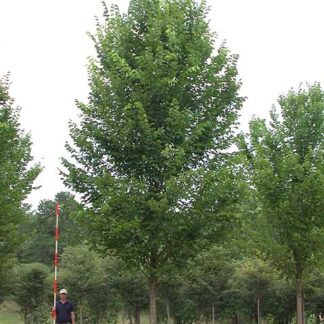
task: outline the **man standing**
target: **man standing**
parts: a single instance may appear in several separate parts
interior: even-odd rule
[[[74,307],[73,303],[67,300],[67,290],[65,289],[61,289],[60,292],[60,299],[56,304],[56,323],[59,324],[75,324],[75,318]]]

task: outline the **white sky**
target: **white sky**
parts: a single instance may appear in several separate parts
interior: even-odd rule
[[[11,94],[16,104],[22,107],[21,122],[24,129],[31,132],[33,144],[32,150],[36,161],[40,161],[45,168],[35,184],[43,187],[30,195],[28,201],[36,207],[41,199],[53,199],[56,193],[65,189],[59,177],[60,157],[65,154],[64,143],[69,139],[68,126],[68,119],[75,119],[78,113],[73,99],[86,100],[88,92],[86,64],[88,56],[94,54],[93,45],[86,32],[95,30],[95,16],[101,16],[102,10],[101,0],[0,0],[0,76],[7,72],[11,74]],[[242,112],[242,124],[244,129],[253,114],[265,118],[280,93],[285,93],[292,87],[296,87],[302,82],[324,81],[324,17],[324,0],[207,0],[211,7],[210,20],[211,29],[217,32],[219,41],[226,39],[227,45],[232,52],[240,55],[238,67],[241,79],[243,83],[242,94],[248,97]],[[128,0],[110,0],[106,3],[117,3],[124,12],[128,5]]]

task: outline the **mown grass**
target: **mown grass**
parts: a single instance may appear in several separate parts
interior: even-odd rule
[[[10,302],[6,302],[0,305],[0,324],[23,324],[23,322],[20,316],[17,311],[17,307],[16,307],[15,303]]]
[[[0,312],[0,323],[3,324],[23,324],[23,322],[20,317],[18,313],[14,313],[2,310]]]
[[[15,303],[13,302],[6,302],[0,305],[0,324],[23,324],[23,321],[17,311],[17,307]],[[148,324],[149,322],[148,317],[146,314],[142,314],[141,319],[141,324]],[[118,320],[118,323],[122,324],[122,317],[120,316]],[[126,323],[129,321],[125,321]]]
[[[149,324],[149,319],[148,315],[144,314],[141,314],[141,324]],[[123,323],[121,314],[118,319],[118,324],[122,324]],[[130,323],[129,322],[126,318],[124,322],[126,323]],[[2,324],[1,321],[0,324]],[[134,319],[133,320],[134,322]]]

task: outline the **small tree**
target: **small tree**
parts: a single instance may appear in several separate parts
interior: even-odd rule
[[[142,310],[147,310],[148,303],[148,295],[147,282],[144,277],[142,273],[136,268],[131,268],[121,260],[116,258],[108,258],[106,260],[108,268],[106,270],[108,279],[112,288],[113,288],[120,300],[122,304],[123,312],[123,318],[127,314],[131,323],[134,316],[134,323],[139,324]]]
[[[115,307],[113,310],[109,309],[112,297],[112,291],[105,281],[106,276],[102,262],[95,253],[83,245],[67,247],[61,257],[61,270],[59,273],[59,283],[60,287],[65,287],[69,292],[69,296],[76,306],[76,314],[80,323],[86,322],[88,320],[94,315],[89,308],[95,304],[98,306],[104,302],[106,307],[105,310],[97,306],[96,310],[99,314],[92,320],[95,324],[105,312],[107,316],[105,318],[106,320],[109,316],[107,315],[114,315]]]
[[[198,311],[199,315],[196,319],[198,320],[203,317],[207,320],[211,319],[213,324],[224,308],[222,298],[223,293],[229,288],[228,283],[231,276],[234,270],[233,264],[228,252],[224,248],[218,247],[212,247],[212,248],[199,254],[188,268],[185,274],[187,297],[189,297],[194,305],[194,308]]]
[[[317,316],[321,313],[323,314],[324,304],[324,291],[323,287],[324,283],[324,273],[322,269],[314,269],[307,280],[305,290],[306,290],[305,297],[305,305],[308,311],[308,315],[313,314]]]
[[[274,108],[271,113],[271,121],[269,127],[264,120],[254,119],[250,125],[250,132],[247,142],[241,142],[241,146],[250,162],[250,170],[255,188],[262,204],[262,212],[266,216],[272,237],[275,242],[285,254],[285,258],[276,263],[285,271],[291,266],[294,270],[297,290],[297,324],[303,324],[303,273],[321,246],[324,218],[324,94],[319,85],[316,84],[305,89],[300,88],[298,92],[290,91],[287,95],[279,97],[280,113],[279,115]],[[271,249],[270,253],[274,258],[276,249]]]
[[[6,260],[2,260],[3,263],[1,264],[0,271],[0,304],[5,300],[10,298],[14,291],[15,279],[16,278],[12,275],[12,271],[7,270],[9,269],[13,269],[17,263],[17,260],[14,258],[8,259],[10,258],[6,258]]]
[[[48,288],[47,281],[49,270],[47,266],[39,263],[34,263],[30,264],[23,264],[17,267],[16,270],[17,278],[15,290],[15,299],[19,307],[19,310],[22,315],[25,324],[42,323],[47,323],[49,316],[49,311],[48,313],[49,306],[47,302],[48,298]]]
[[[276,278],[276,274],[273,270],[268,264],[261,260],[257,259],[252,259],[248,260],[244,260],[237,268],[236,280],[238,289],[242,289],[244,292],[244,298],[248,308],[250,308],[251,314],[256,320],[258,324],[262,323],[262,307],[264,300],[269,296],[269,292],[270,288],[274,283]]]

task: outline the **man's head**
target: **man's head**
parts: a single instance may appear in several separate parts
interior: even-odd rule
[[[67,296],[67,290],[65,289],[61,289],[60,292],[60,296],[61,300],[66,300]]]

